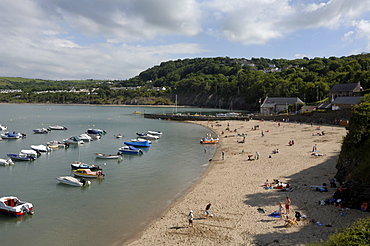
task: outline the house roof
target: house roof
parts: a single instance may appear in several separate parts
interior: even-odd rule
[[[348,91],[352,91],[359,85],[360,85],[359,81],[358,83],[342,84],[337,84],[333,86],[330,90],[330,92]]]
[[[279,105],[283,105],[288,104],[288,105],[296,103],[303,103],[303,101],[297,97],[266,97],[266,98],[261,106],[262,107],[273,107],[278,104]]]
[[[322,103],[318,104],[316,108],[319,109],[330,109],[332,105],[330,104],[332,103]]]
[[[362,97],[338,97],[330,104],[358,104],[360,101]]]

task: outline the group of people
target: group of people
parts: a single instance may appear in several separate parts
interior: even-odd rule
[[[188,217],[189,227],[193,227],[194,226],[193,222],[194,218],[193,210],[189,210],[191,211],[189,212]],[[210,211],[211,203],[208,203],[205,208],[205,218],[212,217],[213,217],[213,213],[212,215]]]

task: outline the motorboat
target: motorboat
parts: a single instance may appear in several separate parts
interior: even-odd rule
[[[52,148],[48,146],[44,145],[31,145],[30,148],[36,151],[41,152],[48,152],[52,151]]]
[[[153,142],[151,140],[147,140],[139,137],[135,139],[131,139],[131,142],[141,142],[148,141],[149,145],[150,144]]]
[[[14,165],[14,163],[11,158],[5,159],[0,158],[0,165],[6,166],[10,165]]]
[[[142,114],[142,112],[140,111],[133,111],[133,114]]]
[[[41,153],[39,151],[31,149],[30,150],[26,149],[22,149],[19,153],[20,154],[25,154],[31,157],[32,158],[36,159],[37,157],[41,155]]]
[[[130,146],[126,145],[124,146],[119,148],[119,150],[118,154],[143,154],[143,151],[140,149],[138,149],[133,146]]]
[[[115,138],[122,138],[124,136],[122,134],[119,134],[115,135]]]
[[[70,138],[64,140],[65,143],[68,144],[78,144],[76,145],[81,144],[85,143],[77,136],[73,136],[69,137]]]
[[[74,177],[70,176],[62,176],[55,178],[60,182],[69,185],[74,186],[78,186],[80,187],[85,186],[89,186],[91,185],[91,181],[86,181],[84,178],[78,179]]]
[[[104,135],[106,134],[106,131],[101,129],[88,129],[86,133],[91,134],[89,133],[93,134],[97,134]]]
[[[136,133],[139,137],[145,139],[150,140],[154,140],[159,139],[159,136],[149,134],[141,133]]]
[[[200,141],[201,144],[217,144],[219,142],[219,138],[214,138],[211,136],[212,135],[208,133],[206,136],[207,137],[202,138]]]
[[[72,170],[72,171],[74,174],[76,176],[88,178],[101,178],[105,176],[102,172],[101,170],[96,171],[92,171],[89,169],[78,169],[76,170]]]
[[[86,134],[92,138],[92,139],[96,140],[100,139],[103,134],[101,132],[94,129],[88,129],[86,132]]]
[[[21,153],[19,154],[7,154],[8,157],[15,161],[31,161],[37,159],[33,157],[26,154],[21,154]]]
[[[95,157],[101,159],[118,159],[122,157],[119,155],[103,154],[104,153],[94,153]]]
[[[73,162],[75,163],[71,163],[71,168],[74,169],[90,169],[91,171],[95,171],[102,170],[102,168],[100,166],[96,165],[90,165],[77,161]]]
[[[147,141],[137,141],[133,142],[125,142],[123,143],[130,146],[139,147],[150,147],[150,143]]]
[[[159,131],[154,131],[148,130],[148,132],[147,133],[151,135],[162,135],[163,133]]]
[[[6,215],[18,217],[23,215],[26,214],[33,214],[33,207],[32,203],[21,201],[16,197],[14,196],[8,196],[4,197],[0,197],[0,213]]]
[[[49,140],[46,144],[48,147],[53,148],[64,148],[69,145],[64,144],[66,143],[65,142],[54,140],[50,141]]]
[[[41,128],[33,130],[34,133],[37,134],[46,134],[50,132],[50,130],[45,128]]]
[[[47,127],[51,130],[67,130],[67,127],[62,126],[58,125],[55,125]]]
[[[1,136],[2,139],[16,139],[25,138],[26,136],[27,135],[23,133],[13,132],[5,132],[7,133],[2,133]]]
[[[83,142],[89,142],[94,140],[92,137],[85,133],[78,136]]]
[[[1,125],[0,123],[0,131],[6,131],[7,130],[7,126]]]
[[[200,141],[201,144],[216,144],[220,141],[219,140],[218,138],[209,138],[205,137],[207,138],[202,138]]]

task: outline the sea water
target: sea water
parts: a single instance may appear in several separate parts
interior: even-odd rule
[[[49,153],[44,153],[33,162],[15,162],[15,166],[0,166],[0,197],[12,195],[17,197],[21,200],[33,203],[35,214],[17,218],[0,215],[1,245],[109,245],[116,242],[123,242],[153,219],[158,218],[159,214],[175,199],[185,192],[203,173],[216,150],[216,146],[202,146],[198,141],[211,131],[196,124],[171,121],[146,119],[141,115],[132,114],[134,110],[149,113],[174,113],[174,108],[101,106],[0,104],[0,124],[8,126],[8,131],[22,132],[28,135],[24,139],[0,141],[0,158],[5,158],[8,153],[16,154],[22,149],[30,149],[30,145],[46,144],[47,141],[65,139],[71,136],[78,136],[90,128],[99,128],[108,132],[101,139],[68,148],[55,149]],[[93,153],[116,154],[124,142],[136,137],[136,133],[146,132],[148,130],[160,131],[164,133],[159,140],[154,140],[150,148],[144,150],[144,154],[140,156],[132,155],[124,155],[122,160],[110,159],[96,159]],[[70,163],[79,161],[89,164],[100,165],[106,175],[104,179],[89,179],[92,183],[90,187],[75,187],[58,183],[55,177],[72,175]],[[33,130],[51,125],[64,125],[68,130],[54,130],[47,134],[34,134]],[[191,108],[176,108],[177,112],[206,113],[218,113],[218,110]],[[123,134],[124,138],[114,138],[118,134]]]

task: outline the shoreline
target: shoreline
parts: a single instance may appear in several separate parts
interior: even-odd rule
[[[208,122],[190,122],[207,127],[220,137],[220,143],[209,166],[199,179],[181,196],[168,206],[158,218],[147,223],[143,230],[137,233],[125,242],[118,242],[113,245],[186,245],[241,244],[248,245],[278,243],[297,245],[326,239],[337,230],[365,216],[360,210],[342,210],[330,205],[318,206],[318,200],[330,198],[335,189],[330,187],[328,192],[318,192],[310,190],[310,185],[320,185],[336,174],[335,166],[337,157],[340,151],[342,137],[346,132],[344,127],[317,125],[313,126],[295,123],[287,123],[265,122],[253,120],[248,122],[240,121],[230,122],[230,129],[236,129],[237,132],[225,132],[227,120],[222,122],[220,127]],[[307,216],[307,220],[291,228],[283,228],[283,221],[266,215],[277,210],[277,202],[283,202],[286,195],[292,199],[291,211],[299,211]],[[274,177],[293,186],[293,192],[280,192],[276,190],[266,190],[261,186],[266,179],[272,180]],[[194,210],[194,228],[188,228],[186,216],[190,209]],[[211,211],[215,216],[211,218],[204,219],[204,208],[208,202],[212,203]],[[316,157],[311,155],[311,148],[316,142],[322,156]],[[248,161],[247,154],[253,154],[258,150],[261,155],[260,160]],[[237,143],[243,138],[237,136],[238,133],[247,133],[245,144]],[[319,131],[326,131],[325,136],[313,136],[312,134]],[[291,139],[295,140],[295,146],[288,146],[287,142]],[[277,154],[271,154],[272,150],[278,148],[281,152]],[[254,131],[250,130],[255,125],[260,125],[259,130]],[[225,160],[221,160],[221,151],[225,151]],[[258,213],[257,208],[262,208],[266,213]],[[314,222],[318,222],[326,226],[320,226]],[[223,136],[220,131],[225,131]],[[263,130],[264,136],[260,136]]]

